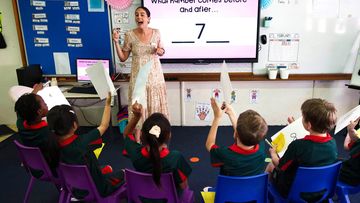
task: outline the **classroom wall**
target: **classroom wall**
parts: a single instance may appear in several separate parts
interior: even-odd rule
[[[301,117],[300,107],[304,100],[311,98],[322,98],[334,103],[337,109],[337,115],[341,116],[351,109],[358,105],[359,99],[359,91],[350,89],[345,86],[350,81],[314,81],[310,80],[306,81],[272,81],[238,81],[232,82],[233,88],[236,92],[238,98],[237,102],[233,104],[234,109],[238,114],[248,109],[252,109],[260,113],[270,125],[283,125],[287,124],[287,116]],[[204,126],[211,125],[212,111],[210,108],[209,120],[200,120],[195,118],[196,106],[200,103],[206,103],[210,104],[210,98],[214,89],[219,87],[219,82],[167,82],[168,100],[170,112],[170,120],[173,125],[194,126]],[[126,83],[122,83],[122,104],[127,104],[127,89],[128,87]],[[258,92],[258,99],[256,104],[251,101],[251,93],[254,89]],[[187,88],[192,89],[190,101],[185,98]],[[229,119],[224,115],[221,125],[230,125]]]
[[[7,49],[0,49],[0,75],[1,79],[0,90],[0,124],[11,124],[15,123],[16,117],[14,113],[14,103],[10,99],[8,95],[8,91],[10,87],[17,84],[17,79],[15,69],[21,67],[22,65],[18,39],[16,30],[15,19],[11,0],[0,0],[0,10],[2,13],[2,33],[6,41],[7,45]]]
[[[296,117],[300,116],[300,105],[306,98],[317,97],[327,99],[335,104],[338,110],[339,116],[359,104],[359,91],[350,89],[345,86],[350,81],[314,81],[310,80],[304,81],[272,81],[241,81],[233,82],[233,88],[237,91],[238,101],[234,105],[235,110],[239,113],[244,110],[251,108],[259,112],[267,121],[269,125],[285,125],[287,116],[292,115]],[[0,83],[0,124],[15,124],[16,118],[13,108],[14,105],[8,96],[8,89],[12,86],[17,84],[15,69],[21,66],[21,59],[11,0],[0,0],[0,10],[3,14],[3,34],[8,45],[7,49],[0,49],[0,76],[2,76]],[[209,103],[209,99],[214,88],[219,88],[219,82],[175,82],[166,82],[168,93],[168,99],[170,114],[170,120],[173,125],[196,126],[201,126],[210,125],[212,116],[210,110],[209,121],[201,121],[195,119],[195,108],[197,103]],[[121,83],[123,86],[121,90],[122,104],[127,104],[127,83]],[[250,103],[250,93],[253,89],[258,91],[258,103]],[[185,88],[192,88],[192,97],[190,101],[185,101]],[[98,114],[100,119],[102,111],[102,106],[95,111],[91,109],[92,112]],[[228,119],[224,118],[222,124],[229,125]]]

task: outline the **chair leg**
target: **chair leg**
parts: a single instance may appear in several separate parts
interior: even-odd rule
[[[22,202],[27,203],[29,198],[29,197],[33,184],[34,180],[35,179],[31,176],[27,189],[24,199],[24,201]]]
[[[339,201],[341,203],[350,203],[350,202],[349,198],[347,193],[346,195],[342,189],[341,189],[337,189],[336,193]]]

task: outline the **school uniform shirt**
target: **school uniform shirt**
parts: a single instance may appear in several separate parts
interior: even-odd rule
[[[308,135],[301,139],[296,140],[291,142],[282,158],[279,161],[279,165],[275,169],[272,174],[272,180],[274,184],[277,189],[283,196],[287,196],[290,188],[295,177],[298,166],[310,167],[323,166],[332,164],[337,161],[337,152],[336,141],[328,134],[324,137],[312,135]]]
[[[360,139],[356,141],[349,143],[349,145],[350,153],[349,151],[350,158],[342,163],[342,166],[340,171],[340,175],[339,179],[344,182],[351,185],[355,186],[360,184]]]
[[[56,168],[58,165],[59,160],[59,156],[55,139],[51,135],[48,126],[47,122],[43,120],[38,123],[30,125],[28,122],[19,117],[18,117],[17,121],[17,125],[20,142],[24,145],[30,147],[38,147],[41,151],[53,174],[57,177]],[[43,172],[36,170],[32,170],[33,175],[38,178],[42,176]]]
[[[215,144],[212,146],[210,151],[211,163],[213,167],[220,167],[220,174],[228,176],[250,176],[259,174],[264,173],[266,153],[265,152],[265,146],[264,141],[262,141],[251,149],[247,150],[240,147],[234,143],[233,145],[226,147],[220,147]]]
[[[160,152],[161,163],[162,169],[162,173],[167,173],[172,172],[173,176],[177,190],[181,193],[180,183],[181,183],[187,180],[192,171],[191,167],[180,152],[175,150],[170,151],[168,148],[163,148]],[[133,135],[126,135],[124,142],[124,149],[123,154],[131,160],[135,169],[140,172],[148,173],[152,173],[153,169],[153,165],[150,159],[150,155],[146,147],[136,142]]]
[[[79,135],[73,135],[64,140],[59,141],[60,149],[60,161],[68,164],[81,165],[87,165],[89,171],[100,195],[105,196],[109,195],[124,183],[124,175],[122,171],[115,173],[106,174],[106,175],[102,173],[100,165],[95,155],[92,150],[92,144],[101,145],[102,141],[100,133],[98,129],[94,129],[85,134]],[[74,195],[80,199],[83,197],[85,192],[77,190],[77,191]]]

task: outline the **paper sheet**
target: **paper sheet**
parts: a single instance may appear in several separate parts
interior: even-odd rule
[[[204,203],[214,203],[215,197],[215,192],[205,192],[201,191],[201,193]]]
[[[139,104],[142,104],[143,108],[146,108],[147,104],[147,102],[145,96],[146,88],[146,84],[148,80],[148,76],[150,72],[151,67],[153,62],[153,60],[149,60],[146,64],[141,67],[139,71],[135,82],[134,89],[132,95],[132,99],[131,104],[134,104],[136,100]]]
[[[69,58],[69,56],[68,52],[54,52],[53,54],[55,67],[56,73],[56,74],[60,75],[71,74]]]
[[[71,106],[61,91],[58,86],[52,86],[50,87],[45,87],[36,94],[40,95],[43,99],[44,101],[47,105],[49,110],[55,106],[57,105],[61,105],[63,104]]]
[[[338,121],[337,121],[334,134],[336,134],[348,125],[350,124],[350,121],[355,121],[359,116],[360,118],[360,105],[358,105],[358,106],[354,108],[339,118],[338,117]]]
[[[226,63],[224,60],[222,66],[221,70],[220,81],[223,93],[223,98],[226,103],[230,104],[231,100],[231,92],[233,91],[229,75]]]
[[[101,153],[103,148],[105,145],[105,143],[102,143],[102,146],[94,150],[93,151],[93,152],[95,155],[97,159],[98,159]]]
[[[115,95],[115,88],[113,83],[109,75],[105,70],[102,63],[100,62],[99,62],[95,64],[86,69],[86,71],[100,98],[101,99],[105,99],[107,96],[109,91],[110,93],[111,91],[112,95]]]
[[[301,139],[305,137],[305,136],[309,134],[309,132],[304,129],[302,122],[302,117],[301,117],[296,120],[282,129],[274,135],[271,137],[272,143],[274,146],[276,142],[277,143],[279,144],[276,151],[277,151],[279,156],[282,157],[284,154],[289,144],[293,141],[297,139]]]

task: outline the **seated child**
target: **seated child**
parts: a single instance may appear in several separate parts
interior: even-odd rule
[[[59,105],[52,108],[49,112],[47,117],[50,130],[57,136],[60,149],[60,161],[68,164],[81,165],[87,165],[87,166],[100,195],[104,197],[112,193],[124,183],[124,176],[123,171],[113,173],[110,165],[102,169],[93,151],[93,145],[101,146],[102,142],[101,136],[103,135],[109,126],[111,111],[110,103],[111,99],[110,93],[107,97],[101,123],[98,127],[85,134],[80,135],[74,134],[78,127],[78,122],[77,117],[71,106],[65,105]],[[86,195],[86,191],[81,190],[77,190],[74,195],[77,199],[81,199]]]
[[[314,166],[323,166],[332,164],[337,161],[337,152],[336,141],[330,136],[329,131],[332,130],[336,123],[336,110],[333,104],[321,99],[315,98],[313,99],[309,99],[304,102],[301,107],[302,115],[302,122],[304,127],[310,134],[301,139],[296,140],[290,143],[286,151],[281,159],[278,156],[274,148],[269,149],[272,161],[268,166],[266,170],[267,172],[271,172],[271,180],[281,195],[285,197],[287,196],[299,166],[304,166],[309,167]],[[290,123],[293,119],[289,119]]]
[[[20,142],[26,146],[33,147],[39,147],[53,174],[57,177],[56,168],[58,165],[59,160],[59,156],[57,148],[57,143],[55,137],[51,135],[46,120],[41,120],[46,116],[48,112],[48,108],[42,97],[36,94],[38,90],[42,89],[42,84],[36,84],[32,93],[27,93],[23,95],[16,101],[15,106],[15,111],[17,114],[17,126],[19,134]],[[32,170],[32,174],[36,177],[40,177],[43,173],[39,171]]]
[[[357,121],[351,121],[349,125],[347,127],[348,133],[344,141],[344,148],[349,151],[350,157],[350,158],[344,161],[343,160],[342,166],[340,170],[340,174],[339,179],[343,182],[353,186],[356,186],[360,184],[360,140],[358,136],[359,136],[356,130],[355,131],[355,127],[359,121],[359,119],[355,120]]]
[[[207,150],[210,152],[212,166],[216,167],[220,167],[220,174],[230,176],[250,176],[264,173],[266,153],[265,151],[264,136],[266,135],[268,128],[267,124],[263,118],[256,112],[252,110],[248,110],[240,114],[236,123],[236,116],[231,106],[224,104],[221,109],[213,97],[211,99],[211,104],[214,114],[214,118],[207,138],[206,145]],[[235,143],[228,147],[220,147],[215,144],[217,131],[223,112],[227,113],[235,130],[234,135]]]
[[[141,135],[140,137],[142,144],[136,143],[133,133],[136,125],[142,114],[142,106],[136,102],[136,103],[132,105],[132,110],[134,115],[129,122],[124,131],[124,155],[130,158],[135,169],[140,172],[152,173],[154,181],[160,187],[160,178],[162,173],[172,172],[173,176],[178,192],[180,192],[188,187],[187,180],[192,170],[190,166],[183,156],[179,151],[172,150],[170,151],[167,146],[171,136],[171,125],[167,118],[162,113],[155,113],[149,116],[144,122],[141,131]]]

